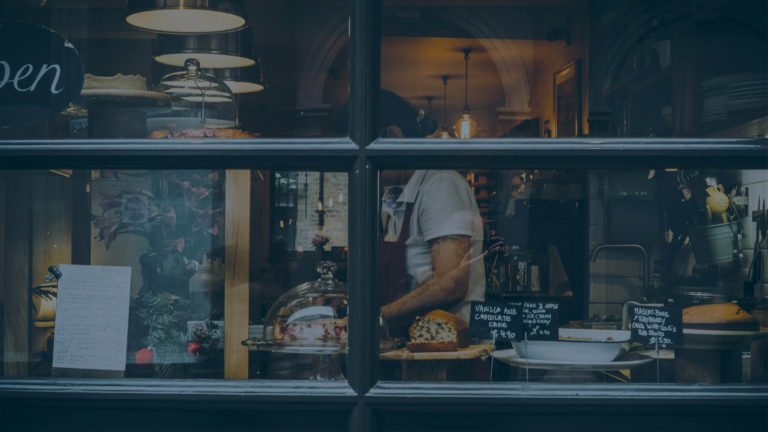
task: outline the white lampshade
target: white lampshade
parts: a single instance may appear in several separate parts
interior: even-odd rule
[[[242,81],[231,81],[225,80],[224,82],[232,91],[235,94],[254,93],[259,92],[264,90],[266,88],[261,84],[252,82]]]
[[[186,52],[176,53],[162,54],[154,57],[155,61],[165,65],[177,67],[183,67],[186,60],[190,58],[194,58],[198,60],[202,68],[208,69],[231,68],[235,68],[251,66],[255,64],[254,59],[231,55],[196,52],[185,53]]]
[[[208,0],[134,0],[129,2],[128,7],[132,12],[124,18],[128,24],[142,30],[161,33],[180,34],[199,34],[229,32],[240,29],[246,26],[246,20],[233,10],[236,3],[224,1]]]
[[[261,60],[257,59],[254,67],[239,68],[217,69],[214,74],[225,83],[234,94],[256,93],[265,90],[267,86],[264,80],[263,71],[261,64]]]
[[[187,59],[193,58],[199,61],[201,68],[206,69],[243,68],[255,65],[256,61],[243,55],[251,52],[252,37],[249,31],[216,34],[198,35],[160,35],[157,39],[155,61],[168,66],[183,67]]]

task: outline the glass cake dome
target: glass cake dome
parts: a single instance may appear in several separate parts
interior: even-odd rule
[[[320,276],[317,280],[301,284],[281,295],[270,309],[266,317],[262,342],[266,349],[302,353],[346,352],[348,324],[347,320],[348,306],[348,297],[346,288],[343,283],[334,278],[333,274],[336,270],[336,265],[329,260],[318,263],[317,270]]]
[[[197,59],[191,58],[185,61],[185,70],[166,75],[154,88],[154,92],[161,92],[170,96],[171,106],[170,112],[148,119],[148,125],[151,130],[169,129],[174,130],[181,130],[207,128],[231,128],[237,125],[237,107],[234,95],[229,87],[222,81],[200,69],[200,63]]]

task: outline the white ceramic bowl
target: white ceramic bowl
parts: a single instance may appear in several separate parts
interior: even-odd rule
[[[513,342],[514,349],[520,357],[535,360],[569,361],[578,362],[609,362],[613,360],[619,355],[622,344],[630,340],[630,331],[624,330],[565,329],[560,328],[558,341],[525,341]]]

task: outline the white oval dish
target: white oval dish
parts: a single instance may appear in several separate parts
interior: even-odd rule
[[[613,360],[619,355],[622,344],[630,340],[630,331],[620,330],[567,329],[566,329],[559,329],[559,341],[526,341],[513,342],[514,349],[520,357],[536,360],[582,362],[609,362]]]

